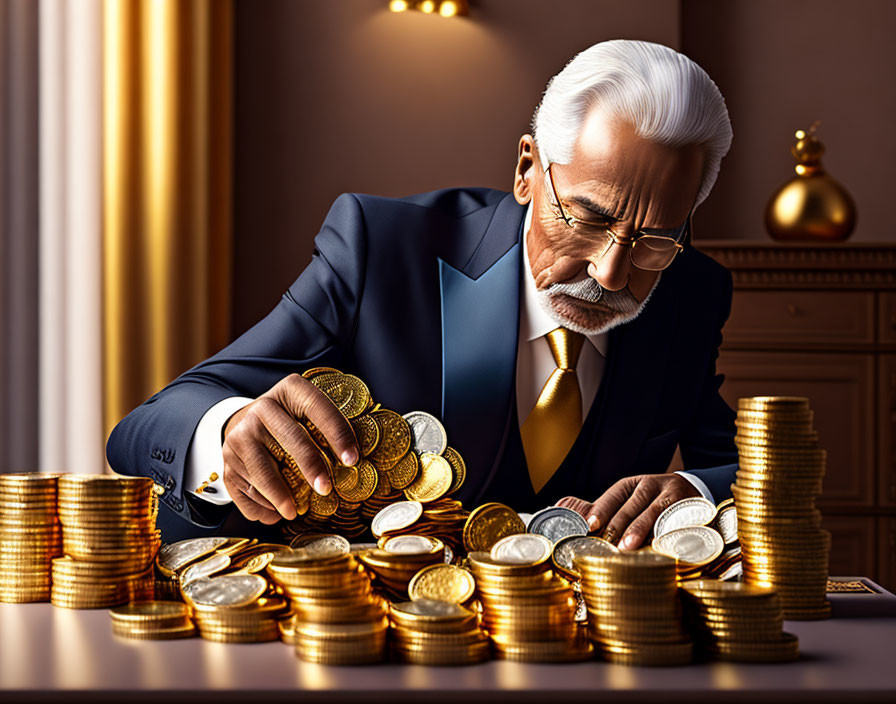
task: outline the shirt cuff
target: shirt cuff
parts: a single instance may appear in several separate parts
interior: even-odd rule
[[[199,421],[190,444],[185,464],[184,486],[189,493],[212,504],[223,505],[232,501],[223,483],[223,427],[232,415],[255,400],[244,397],[229,397],[217,403],[208,410]]]
[[[712,494],[707,486],[700,478],[685,471],[676,471],[675,473],[681,476],[691,483],[700,493],[702,496],[715,505],[716,502]]]

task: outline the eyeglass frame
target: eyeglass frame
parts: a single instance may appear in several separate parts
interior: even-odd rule
[[[585,221],[568,214],[564,208],[562,200],[557,192],[552,173],[552,161],[544,171],[547,175],[555,202],[550,204],[561,212],[555,218],[574,230],[576,222],[601,229],[609,235],[610,243],[598,258],[604,257],[613,244],[621,246],[630,246],[629,255],[632,266],[644,271],[662,271],[671,266],[678,254],[684,250],[683,242],[687,241],[691,232],[691,222],[693,210],[689,212],[685,222],[677,228],[680,233],[676,238],[642,233],[632,238],[622,237],[614,232],[611,228],[598,223]],[[668,263],[660,269],[646,269],[637,265],[634,260],[634,248],[643,237],[670,240],[675,246],[675,251]]]

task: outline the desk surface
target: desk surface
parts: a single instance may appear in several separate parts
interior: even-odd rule
[[[595,661],[568,665],[526,664],[495,661],[471,667],[445,668],[386,664],[366,667],[327,667],[300,662],[291,647],[278,643],[250,644],[219,644],[196,639],[176,641],[130,641],[112,636],[108,611],[71,611],[44,604],[0,604],[0,699],[120,701],[125,691],[129,701],[246,701],[253,691],[252,701],[352,701],[376,699],[390,702],[411,701],[429,701],[542,701],[551,696],[559,704],[571,701],[755,702],[796,701],[896,701],[896,597],[886,592],[876,595],[832,595],[834,618],[820,622],[785,622],[785,629],[800,636],[801,661],[795,663],[767,665],[711,663],[672,668],[634,668]]]

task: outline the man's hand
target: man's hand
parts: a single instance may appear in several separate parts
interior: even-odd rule
[[[350,424],[329,398],[301,375],[292,374],[279,382],[267,392],[232,416],[225,425],[223,449],[224,467],[222,481],[243,516],[270,525],[284,518],[291,520],[297,515],[291,494],[278,469],[276,461],[267,448],[275,441],[295,460],[309,484],[318,494],[327,495],[332,489],[326,465],[317,446],[299,421],[307,420],[317,427],[344,464],[351,466],[358,462],[359,452],[357,442]]]
[[[689,482],[678,474],[669,473],[629,477],[619,480],[599,498],[591,503],[575,497],[564,497],[556,505],[572,509],[584,516],[592,531],[600,531],[602,536],[623,549],[635,549],[641,546],[650,533],[657,518],[664,509],[683,498],[700,495],[699,491]]]

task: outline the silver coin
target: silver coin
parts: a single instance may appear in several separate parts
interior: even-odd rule
[[[290,545],[296,552],[310,559],[324,557],[347,555],[350,551],[350,544],[346,538],[335,534],[310,534],[297,536]]]
[[[728,506],[718,513],[716,521],[717,528],[726,544],[732,544],[738,540],[737,519],[736,510],[734,506]]]
[[[586,536],[589,532],[589,527],[582,515],[568,508],[552,506],[541,510],[534,514],[528,524],[527,528],[528,532],[541,535],[547,538],[554,544],[569,536]]]
[[[401,501],[389,505],[380,510],[373,519],[371,525],[372,533],[379,538],[384,533],[409,527],[419,519],[424,511],[421,503],[416,501]]]
[[[697,565],[707,564],[718,557],[724,548],[724,542],[721,535],[713,529],[706,526],[690,526],[679,528],[654,538],[652,542],[652,548],[656,551],[676,558],[681,561]]]
[[[216,537],[196,538],[181,541],[163,546],[160,550],[158,556],[158,563],[161,568],[173,572],[177,572],[192,562],[208,554],[229,541],[229,537]]]
[[[373,542],[366,542],[362,543],[352,543],[350,547],[350,551],[353,555],[373,549],[377,549],[379,547],[377,543]]]
[[[721,581],[738,581],[742,578],[743,572],[743,567],[742,562],[737,562],[732,565],[721,573],[717,578]]]
[[[411,428],[413,449],[419,454],[426,452],[441,455],[447,447],[447,434],[443,425],[437,418],[430,414],[422,411],[412,411],[403,416]]]
[[[192,582],[202,578],[209,577],[227,568],[230,564],[231,560],[229,555],[223,554],[213,554],[213,555],[199,562],[192,564],[184,570],[180,577],[181,586],[185,586]]]
[[[713,503],[702,497],[689,497],[672,504],[661,513],[654,524],[654,535],[658,537],[673,530],[690,526],[705,526],[712,522],[716,515],[716,507]]]
[[[196,605],[205,606],[235,607],[250,604],[259,598],[267,588],[267,583],[265,579],[257,575],[251,574],[235,574],[199,579],[182,588],[182,592],[187,599]]]
[[[498,563],[528,565],[537,564],[544,561],[551,555],[553,543],[545,536],[528,533],[507,536],[501,539],[492,546],[490,553],[491,559]]]
[[[586,555],[602,556],[619,554],[619,549],[610,542],[600,538],[589,536],[570,536],[558,542],[553,549],[553,559],[556,564],[574,575],[580,574],[574,565],[574,560],[578,557]]]
[[[442,544],[441,541],[425,536],[415,535],[403,535],[390,538],[383,544],[383,549],[388,552],[394,554],[430,554],[438,550]]]

